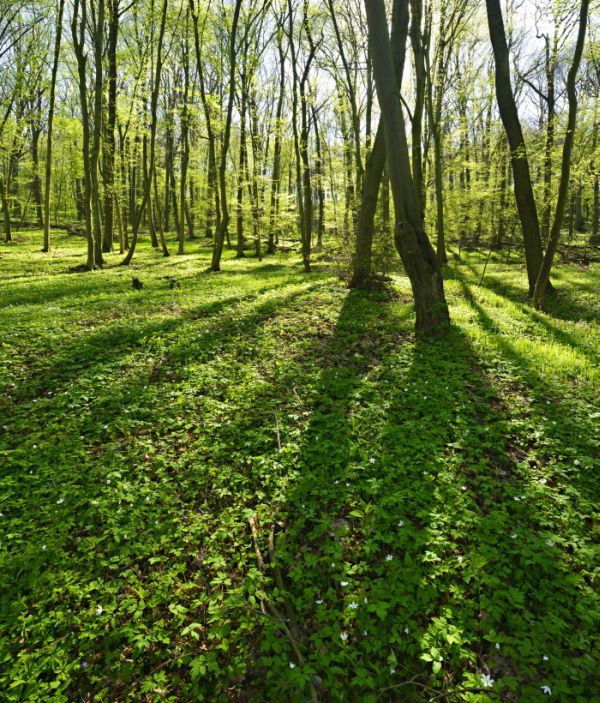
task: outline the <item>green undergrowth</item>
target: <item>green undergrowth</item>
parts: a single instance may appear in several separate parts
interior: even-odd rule
[[[208,273],[209,248],[191,243],[190,254],[166,259],[142,245],[130,268],[119,267],[116,253],[102,272],[70,273],[82,261],[83,241],[56,234],[51,254],[39,253],[40,232],[28,232],[0,248],[0,701],[138,701],[363,701],[566,701],[577,703],[599,702],[597,573],[598,433],[599,268],[556,267],[556,293],[539,314],[528,305],[522,266],[492,259],[479,286],[485,257],[467,253],[446,272],[453,325],[450,335],[435,342],[415,340],[407,279],[394,276],[395,296],[349,292],[325,258],[306,276],[296,255],[224,260],[222,273]],[[142,291],[132,290],[132,275],[144,282]]]

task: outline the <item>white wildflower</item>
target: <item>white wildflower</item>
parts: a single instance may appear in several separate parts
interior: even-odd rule
[[[392,554],[387,554],[385,558],[385,559],[387,562],[392,561],[394,557],[393,556]]]
[[[491,688],[493,685],[495,681],[490,675],[486,674],[481,674],[481,680],[483,687],[487,688]]]
[[[291,662],[289,662],[289,667],[290,669],[294,669],[296,667],[295,663]]]
[[[354,610],[358,608],[358,603],[354,601],[353,601],[348,604],[348,608],[352,610]]]
[[[547,695],[551,695],[552,694],[550,686],[544,685],[540,687],[543,693]]]
[[[341,632],[340,633],[340,637],[343,642],[346,642],[348,638],[348,636],[347,632],[343,631]]]
[[[101,615],[103,613],[103,609],[102,605],[98,605],[95,612],[97,616]]]

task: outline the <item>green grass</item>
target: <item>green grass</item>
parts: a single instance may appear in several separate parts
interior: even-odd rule
[[[68,273],[82,259],[83,241],[56,235],[50,255],[39,253],[40,232],[27,232],[0,249],[0,701],[276,701],[425,701],[451,691],[444,701],[600,701],[598,663],[597,529],[599,436],[598,379],[600,269],[556,268],[557,294],[544,314],[532,311],[524,294],[525,276],[520,266],[492,260],[481,288],[482,257],[470,253],[446,273],[454,330],[438,342],[415,341],[406,278],[396,276],[397,299],[346,291],[330,264],[319,262],[308,277],[295,256],[225,261],[222,274],[208,273],[208,248],[195,245],[190,255],[165,259],[142,245],[130,269],[113,266],[91,273]],[[260,570],[249,522],[254,521],[265,572]],[[131,289],[132,274],[145,282],[141,293]],[[175,276],[181,286],[170,291],[165,276]],[[286,634],[272,606],[289,621]],[[496,681],[485,689],[482,674]]]

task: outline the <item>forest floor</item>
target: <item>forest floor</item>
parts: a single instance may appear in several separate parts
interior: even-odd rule
[[[40,232],[17,234],[17,244],[0,246],[0,696],[1,702],[149,701],[340,701],[557,701],[575,703],[600,702],[598,561],[599,449],[600,267],[557,266],[553,279],[559,291],[543,314],[528,306],[523,267],[492,258],[480,287],[484,256],[470,252],[449,266],[446,284],[453,322],[451,335],[435,342],[415,341],[407,278],[394,276],[397,297],[347,291],[330,262],[316,260],[314,274],[304,275],[297,255],[225,261],[221,274],[207,272],[209,248],[189,245],[191,254],[164,259],[143,244],[129,269],[118,267],[116,253],[102,272],[68,273],[83,260],[84,240],[55,234],[51,254],[39,253]],[[143,290],[132,290],[132,275],[142,279]]]

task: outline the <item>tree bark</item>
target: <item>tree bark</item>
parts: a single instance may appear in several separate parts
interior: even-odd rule
[[[533,298],[533,304],[536,309],[541,308],[560,235],[567,198],[570,173],[570,164],[576,126],[577,108],[576,80],[583,51],[589,6],[589,0],[581,0],[577,41],[574,55],[567,79],[568,112],[567,125],[563,146],[561,172],[556,208],[548,244],[536,283]]]
[[[530,295],[533,293],[542,262],[543,254],[538,214],[534,196],[526,146],[519,118],[511,82],[509,54],[500,4],[500,0],[486,0],[488,23],[496,70],[496,93],[500,114],[508,139],[511,155],[514,190],[524,241],[526,263]]]
[[[55,38],[49,97],[47,142],[46,153],[43,216],[44,223],[43,242],[43,252],[48,252],[50,247],[50,239],[49,235],[50,227],[50,205],[52,174],[52,146],[56,84],[62,35],[62,28],[65,0],[59,0],[57,12],[57,18],[55,30]]]
[[[400,97],[397,87],[402,79],[395,74],[392,53],[403,56],[406,48],[406,30],[408,19],[408,0],[394,0],[392,39],[390,44],[384,0],[365,0],[371,54],[378,98],[382,115],[389,172],[396,215],[395,243],[411,283],[415,305],[417,335],[429,335],[443,334],[448,331],[450,322],[441,273],[436,255],[425,233],[419,210],[417,193],[410,170],[410,160]]]

